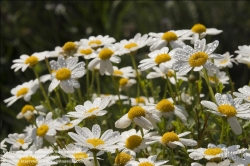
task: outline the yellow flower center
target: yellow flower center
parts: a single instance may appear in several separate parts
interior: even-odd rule
[[[26,156],[28,157],[24,157],[20,158],[17,164],[17,166],[36,166],[38,163],[37,159],[31,156]]]
[[[205,150],[204,153],[204,154],[209,155],[215,156],[216,155],[221,153],[222,151],[222,149],[220,148],[209,148]]]
[[[95,107],[90,109],[85,113],[91,113],[99,108],[97,107]]]
[[[124,48],[130,49],[134,47],[135,47],[139,46],[135,43],[133,42],[130,43],[125,45]]]
[[[218,78],[217,77],[209,76],[208,78],[210,82],[215,83],[215,81],[220,82]]]
[[[101,50],[99,54],[99,58],[103,60],[106,60],[110,58],[114,53],[113,51],[108,48],[105,48]]]
[[[149,162],[143,162],[138,165],[139,166],[153,166],[155,165]]]
[[[66,42],[62,48],[65,52],[67,52],[76,51],[77,47],[75,43],[73,42]]]
[[[195,67],[201,66],[202,65],[207,61],[208,57],[208,55],[204,52],[197,52],[193,54],[192,54],[189,59],[189,62],[190,66]]]
[[[114,73],[112,74],[117,75],[122,75],[124,73],[122,71],[118,70],[114,70]]]
[[[133,119],[136,117],[140,117],[141,116],[145,117],[146,113],[146,112],[142,107],[138,106],[135,106],[131,108],[128,113],[128,118],[132,120]]]
[[[69,123],[65,124],[61,127],[64,128],[64,126],[68,126],[69,127],[73,125],[72,123]]]
[[[92,53],[93,52],[92,49],[88,48],[89,49],[81,49],[80,52],[81,54],[88,55]]]
[[[179,141],[179,139],[178,135],[173,132],[167,132],[162,136],[161,140],[163,144],[167,146],[167,143],[177,141]]]
[[[166,99],[162,99],[156,106],[156,109],[162,112],[170,112],[174,111],[175,108],[174,107],[173,103]]]
[[[229,60],[225,59],[221,61],[220,60],[220,64],[224,64],[228,62],[228,61]]]
[[[91,139],[87,139],[87,141],[86,142],[91,144],[95,147],[99,146],[100,145],[105,144],[105,142],[101,139],[97,138],[93,138]]]
[[[142,140],[143,139],[139,136],[137,135],[133,135],[129,137],[128,137],[126,141],[126,146],[127,148],[132,150],[133,149],[137,147],[141,144]]]
[[[206,32],[206,27],[202,24],[195,24],[191,29],[193,32],[201,34],[200,33]]]
[[[29,64],[30,68],[31,67],[37,64],[38,62],[38,58],[35,56],[31,56],[25,60],[25,64]]]
[[[27,91],[30,89],[26,88],[21,88],[16,94],[17,97],[24,95],[29,92]]]
[[[219,106],[218,107],[218,111],[221,113],[226,115],[227,117],[231,117],[236,115],[237,113],[236,109],[234,109],[236,108],[228,104],[224,104]]]
[[[128,82],[128,79],[126,78],[121,78],[119,81],[119,83],[121,87],[125,86]]]
[[[42,125],[38,128],[37,129],[36,135],[37,133],[37,135],[42,137],[43,136],[46,134],[49,129],[48,125],[44,124]]]
[[[118,166],[125,166],[128,161],[131,161],[129,160],[133,157],[132,156],[124,152],[122,152],[118,154],[115,159],[115,164]]]
[[[18,142],[22,144],[22,146],[25,142],[24,139],[20,138],[22,139],[19,139],[15,142]]]
[[[164,33],[162,37],[162,40],[164,40],[168,42],[173,41],[178,39],[177,35],[173,32],[167,31],[169,32]]]
[[[69,79],[71,76],[71,70],[67,68],[62,68],[58,70],[57,70],[55,75],[56,79],[61,81]]]
[[[23,115],[24,114],[28,111],[32,111],[32,112],[36,109],[31,105],[25,105],[22,109],[21,111]]]
[[[157,63],[159,65],[161,63],[171,60],[171,58],[169,54],[162,54],[158,55],[155,59],[155,63]]]
[[[170,69],[167,73],[168,78],[169,77],[173,77],[174,75],[172,71],[171,73]]]
[[[136,99],[135,97],[135,102],[139,104],[140,103],[145,103],[145,99],[141,97],[137,97]]]
[[[79,153],[74,153],[73,155],[76,161],[77,160],[78,161],[89,157],[88,156],[86,153],[82,152],[77,152]]]
[[[99,40],[93,40],[89,41],[88,45],[90,46],[93,45],[101,45],[103,43]]]

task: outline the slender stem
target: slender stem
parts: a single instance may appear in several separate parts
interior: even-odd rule
[[[88,63],[88,59],[86,59],[86,95],[88,97],[86,97],[88,101],[89,97],[89,76]]]
[[[99,74],[100,73],[96,72],[96,76],[97,86],[97,95],[99,98],[100,94],[100,83]]]
[[[81,88],[77,88],[77,90],[80,101],[81,105],[83,102],[83,98],[81,90]]]
[[[214,93],[212,89],[211,85],[208,79],[207,70],[204,68],[202,69],[204,73],[204,77],[206,82],[207,83],[211,98],[212,98],[213,102],[216,102],[215,99]]]
[[[111,74],[111,78],[114,85],[114,88],[118,96],[119,102],[118,100],[118,104],[120,111],[121,115],[123,115],[122,109],[122,105],[121,101],[119,88],[116,81],[115,80],[114,76],[112,75]]]
[[[113,163],[112,157],[110,152],[107,152],[108,158],[111,166],[112,164],[113,166],[114,161]]]
[[[173,90],[170,82],[167,76],[166,75],[167,84],[169,88],[171,96],[174,102],[175,105],[176,103],[176,97],[174,93],[173,94]]]
[[[59,93],[58,92],[57,88],[54,89],[54,90],[56,94],[57,100],[59,104],[59,106],[63,113],[65,113],[65,110],[62,104]]]
[[[98,152],[93,152],[94,162],[95,166],[98,166],[97,159],[97,155],[96,157],[97,153]]]
[[[89,94],[92,94],[92,90],[94,85],[94,80],[95,80],[95,70],[92,70],[92,79],[91,79],[91,84],[90,84],[90,87],[88,92]],[[88,96],[89,97],[89,96]],[[88,99],[89,99],[89,98]]]
[[[234,90],[235,92],[234,86],[234,82],[233,82],[229,72],[228,69],[229,68],[226,68],[226,72],[229,78],[229,81],[231,89],[231,95],[233,95]]]
[[[222,127],[220,137],[220,144],[222,144],[224,140],[223,141],[225,129],[225,122],[223,116],[222,118]]]
[[[176,166],[174,165],[176,165],[174,157],[174,153],[172,148],[170,148],[171,159],[172,165]]]

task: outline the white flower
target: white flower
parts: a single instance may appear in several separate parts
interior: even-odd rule
[[[118,63],[120,63],[121,59],[116,54],[116,52],[118,48],[114,45],[108,45],[103,48],[98,50],[98,57],[95,58],[89,63],[88,68],[90,70],[94,69],[98,64],[100,64],[100,68],[99,71],[101,75],[104,75],[105,71],[106,71],[106,69],[109,74],[113,74],[114,72],[114,70],[111,62]]]
[[[63,114],[62,118],[59,118],[55,119],[54,124],[54,128],[59,131],[69,130],[70,129],[77,125],[81,122],[81,119],[77,119],[72,121],[70,121],[70,119],[64,115]]]
[[[158,142],[162,144],[162,145],[166,147],[169,146],[171,148],[176,148],[178,144],[178,146],[184,147],[184,145],[189,146],[196,146],[197,144],[197,142],[195,140],[182,138],[181,137],[185,136],[191,133],[192,132],[185,132],[177,135],[176,133],[172,131],[173,132],[167,132],[162,136],[157,136],[147,137],[147,139],[153,140],[153,141],[146,143],[148,144],[155,143],[153,142]]]
[[[78,57],[69,57],[66,59],[65,60],[63,56],[59,56],[58,59],[58,61],[53,61],[55,60],[50,61],[50,65],[52,70],[55,70],[54,74],[52,74],[53,78],[51,83],[49,87],[49,92],[50,92],[54,89],[60,84],[60,87],[67,93],[72,93],[74,92],[74,88],[80,88],[80,86],[79,82],[75,79],[80,78],[85,74],[85,69],[84,67],[85,63],[83,62],[77,63],[78,61]]]
[[[146,165],[153,166],[160,166],[168,162],[168,160],[162,160],[156,161],[157,157],[155,154],[154,156],[150,156],[147,158],[139,158],[139,162],[137,161],[130,161],[124,166],[141,166],[145,165],[146,166]]]
[[[154,38],[147,44],[152,46],[150,46],[150,51],[158,50],[168,45],[169,43],[172,48],[176,48],[184,46],[186,44],[182,41],[184,40],[188,40],[192,38],[189,37],[184,35],[189,31],[187,30],[179,30],[175,31],[171,30],[164,33],[150,33],[148,34]]]
[[[87,147],[91,150],[89,151],[104,151],[114,153],[116,149],[120,149],[120,145],[116,145],[116,143],[120,141],[121,137],[119,132],[117,131],[113,132],[113,130],[111,129],[106,130],[101,137],[101,129],[99,125],[98,124],[94,124],[92,128],[92,131],[85,127],[82,128],[78,126],[75,126],[75,130],[77,134],[70,132],[68,133],[71,138],[76,141],[75,145],[79,145]]]
[[[174,53],[174,57],[177,61],[173,64],[173,68],[174,70],[178,70],[178,73],[182,74],[186,74],[187,73],[193,68],[194,71],[200,71],[204,66],[207,70],[211,70],[214,71],[217,69],[216,65],[211,62],[210,59],[213,58],[222,58],[222,55],[218,54],[212,54],[214,50],[218,47],[219,43],[217,40],[212,43],[210,43],[206,45],[206,41],[207,40],[203,39],[201,40],[197,40],[192,49],[192,47],[187,45],[183,46],[183,48],[179,48],[175,49]]]
[[[214,62],[217,67],[221,69],[224,68],[228,67],[231,68],[233,67],[233,63],[232,62],[236,63],[237,65],[237,63],[234,58],[231,58],[235,55],[230,55],[229,52],[227,52],[221,56],[223,56],[223,58],[219,59],[214,59]]]
[[[250,153],[249,152],[245,152],[243,155],[243,158],[241,158],[237,156],[233,157],[232,160],[234,160],[235,163],[231,165],[234,166],[249,166],[250,162]]]
[[[154,101],[153,97],[149,97],[147,100],[147,97],[143,96],[139,96],[141,97],[135,97],[137,98],[130,97],[130,101],[124,101],[123,104],[130,104],[132,106],[144,106],[148,104],[149,103],[153,103]]]
[[[241,104],[242,102],[242,98],[241,100],[233,99],[231,95],[229,94],[224,94],[222,95],[218,93],[216,93],[215,96],[216,103],[215,103],[208,101],[204,101],[206,100],[201,101],[201,104],[206,107],[210,109],[206,111],[208,111],[211,112],[219,116],[221,116],[226,117],[228,122],[231,127],[231,128],[236,135],[238,135],[242,133],[242,129],[236,117],[249,120],[250,118],[250,112],[249,105],[245,104]]]
[[[27,125],[23,131],[28,135],[31,135],[33,130],[37,127],[34,125],[28,125],[28,127]]]
[[[160,50],[156,50],[148,54],[149,58],[141,60],[139,63],[141,64],[138,67],[142,70],[140,71],[144,71],[151,68],[155,66],[159,66],[160,68],[164,66],[170,69],[171,67],[172,69],[172,65],[174,61],[173,57],[173,51],[170,51],[169,53],[169,49],[168,47],[164,47]]]
[[[236,58],[235,59],[240,63],[246,64],[246,65],[250,66],[250,44],[249,46],[245,45],[241,46],[238,46],[238,49],[240,50],[237,50],[234,52],[238,54]]]
[[[81,56],[85,59],[89,59],[97,57],[97,55],[96,51],[89,46],[79,46],[79,47],[76,54],[73,55],[76,56]]]
[[[106,94],[100,94],[100,98],[103,99],[107,97],[110,97],[110,101],[107,107],[109,107],[116,103],[119,99],[118,95]],[[97,95],[95,92],[92,96],[92,100],[94,100],[99,97]],[[128,99],[128,97],[123,95],[120,95],[120,99],[123,100]]]
[[[218,163],[214,162],[207,162],[205,166],[230,166],[228,165],[232,166],[230,165],[231,161],[228,159],[225,160]],[[202,165],[196,162],[194,162],[190,164],[192,165],[190,166],[202,166]]]
[[[57,57],[62,56],[67,57],[72,56],[76,53],[79,46],[79,42],[75,42],[69,41],[70,42],[66,42],[62,47],[58,46],[55,49],[54,53],[50,53],[50,55],[48,56],[53,57],[51,56]]]
[[[23,149],[27,149],[30,144],[32,143],[32,139],[29,135],[21,134],[13,133],[15,134],[9,134],[8,137],[10,138],[6,138],[5,141],[8,143],[12,144],[10,148],[10,151],[15,151],[20,149],[20,147]]]
[[[31,95],[33,95],[35,93],[39,86],[37,83],[37,81],[30,80],[29,82],[26,82],[21,85],[16,86],[15,88],[11,89],[11,93],[13,96],[4,100],[5,103],[9,103],[7,105],[7,107],[11,105],[16,101],[21,98],[22,98],[26,101],[29,101],[31,97]]]
[[[213,84],[214,85],[217,81],[218,85],[220,83],[224,84],[228,84],[229,78],[226,74],[226,72],[222,71],[221,72],[218,68],[216,71],[217,72],[214,72],[210,70],[207,71],[208,78],[209,82]],[[204,78],[204,73],[202,72],[201,73],[201,74]]]
[[[119,69],[117,66],[113,66],[114,73],[113,74],[114,76],[119,77],[128,78],[133,77],[133,79],[136,75],[135,71],[131,66],[123,67]],[[106,75],[110,75],[109,73],[105,73]]]
[[[11,67],[11,69],[16,69],[14,70],[15,72],[21,69],[23,73],[28,67],[33,67],[40,61],[44,60],[45,59],[45,55],[49,52],[47,51],[43,51],[45,52],[38,52],[34,53],[30,56],[29,56],[25,54],[20,56],[20,59],[17,59],[13,60],[13,64],[14,63]]]
[[[44,83],[48,81],[48,80],[52,80],[52,75],[50,74],[44,74],[46,75],[42,75],[39,79],[40,82]]]
[[[122,55],[130,53],[135,51],[143,47],[148,44],[148,42],[152,39],[147,37],[149,36],[146,34],[145,33],[142,37],[140,33],[137,33],[134,37],[134,38],[129,40],[125,40],[125,39],[120,41],[119,43],[116,43],[119,48],[119,52],[118,50],[117,53],[118,55]]]
[[[68,112],[68,114],[67,116],[76,118],[81,120],[92,117],[98,116],[102,116],[106,114],[107,112],[107,111],[103,109],[105,109],[109,103],[111,99],[111,97],[106,97],[102,99],[98,97],[99,98],[94,99],[93,103],[92,103],[89,101],[85,101],[83,105],[77,105],[75,108],[76,111],[74,112]]]
[[[80,41],[80,45],[85,46],[91,46],[89,47],[94,48],[101,47],[102,46],[111,44],[115,42],[115,39],[113,37],[109,37],[107,34],[106,36],[98,35],[99,36],[94,37],[96,36],[90,36],[89,39],[81,39]]]
[[[197,96],[198,95],[192,96],[191,97],[188,93],[182,92],[180,96],[182,101],[187,104],[189,105],[193,104],[190,102],[195,99]],[[203,95],[205,94],[200,94],[199,98],[200,96],[200,98],[205,96]]]
[[[52,160],[54,160],[60,157],[58,156],[52,156],[53,150],[49,149],[39,149],[37,150],[35,146],[31,146],[27,151],[16,151],[15,153],[11,152],[7,152],[2,156],[1,157],[1,165],[5,166],[20,165],[27,165],[46,166],[44,165],[48,166],[53,165],[58,163]]]
[[[44,116],[40,115],[40,116],[36,118],[36,122],[37,128],[34,128],[32,132],[32,139],[34,140],[33,144],[38,148],[42,147],[43,142],[43,138],[44,138],[51,143],[53,143],[57,140],[55,139],[56,131],[54,126],[54,122],[52,118],[52,112],[49,112],[44,119]]]
[[[238,91],[240,92],[233,92],[233,95],[237,97],[238,98],[243,99],[248,102],[250,102],[250,86],[246,85],[242,88],[239,88]]]
[[[6,138],[2,140],[0,145],[0,149],[3,150],[4,154],[7,150],[6,147],[8,146],[6,145],[5,144]]]
[[[33,119],[34,115],[34,114],[45,115],[45,108],[41,105],[34,107],[31,105],[26,104],[23,108],[22,106],[21,112],[17,115],[17,119],[25,118],[25,119],[29,121]]]
[[[137,81],[134,79],[123,78],[119,79],[119,91],[127,91],[134,83],[135,85]]]
[[[119,152],[121,153],[117,154],[114,162],[114,166],[125,166],[127,162],[128,163],[130,160],[134,160],[133,156],[129,154],[126,152]]]

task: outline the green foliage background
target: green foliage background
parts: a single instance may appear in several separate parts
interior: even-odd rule
[[[83,38],[87,38],[92,35],[108,35],[115,38],[117,42],[123,39],[128,39],[133,38],[136,33],[145,34],[151,32],[164,32],[169,30],[190,29],[195,23],[202,23],[208,28],[216,28],[224,31],[221,35],[207,37],[208,41],[220,40],[220,45],[215,52],[223,54],[228,50],[233,55],[240,45],[249,45],[250,27],[250,1],[152,1],[118,1],[63,1],[59,2],[45,1],[1,1],[1,82],[1,140],[5,138],[8,134],[16,132],[21,133],[28,123],[23,119],[17,121],[16,116],[20,111],[25,102],[20,99],[8,108],[2,100],[11,97],[10,90],[18,85],[35,78],[34,74],[28,70],[24,72],[19,71],[15,72],[10,68],[14,59],[19,59],[20,55],[25,54],[30,55],[35,52],[48,51],[54,50],[55,46],[61,46],[68,41],[77,41]],[[230,71],[232,78],[235,83],[235,90],[247,84],[250,78],[250,72],[246,65],[240,64],[235,66]],[[59,13],[54,10],[60,7],[62,4],[66,11]],[[45,74],[48,72],[41,67],[41,72]],[[39,95],[33,97],[39,100]]]

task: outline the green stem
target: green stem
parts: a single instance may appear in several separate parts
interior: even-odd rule
[[[176,165],[174,157],[174,153],[172,148],[170,148],[171,160],[172,165],[175,166]]]
[[[100,73],[96,72],[96,76],[97,86],[97,95],[99,98],[100,94],[100,83],[99,74]]]
[[[112,157],[110,152],[107,152],[108,158],[111,166],[112,164],[113,166],[114,161],[113,163]]]
[[[111,78],[114,85],[114,88],[118,96],[119,102],[118,100],[118,104],[120,111],[121,115],[123,115],[122,109],[122,105],[121,101],[119,88],[116,81],[115,80],[114,76],[112,75],[111,74]]]
[[[208,78],[207,70],[205,68],[201,69],[203,70],[205,80],[208,86],[208,87],[210,94],[211,97],[213,102],[217,102],[215,101],[215,97],[211,86],[210,82]]]
[[[81,92],[81,88],[77,88],[78,95],[80,100],[80,104],[84,103],[83,102],[83,97]]]
[[[54,89],[54,90],[56,94],[57,100],[59,104],[60,109],[61,109],[64,115],[65,111],[65,110],[62,104],[59,93],[58,92],[57,88]]]
[[[233,82],[229,72],[228,69],[229,68],[226,68],[226,72],[229,78],[229,81],[231,89],[231,95],[233,95],[234,90],[235,92],[234,86],[234,82]]]
[[[88,65],[88,61],[86,58],[86,95],[88,97],[86,97],[88,101],[89,97],[89,74]]]
[[[97,155],[96,157],[97,153],[98,152],[93,152],[94,162],[95,166],[98,166],[97,159]]]
[[[223,116],[222,118],[222,127],[220,137],[220,144],[222,144],[224,140],[223,141],[225,129],[225,122]]]
[[[167,84],[169,88],[171,96],[174,102],[175,105],[176,103],[176,97],[174,93],[173,94],[173,90],[170,82],[167,76],[166,75]]]

